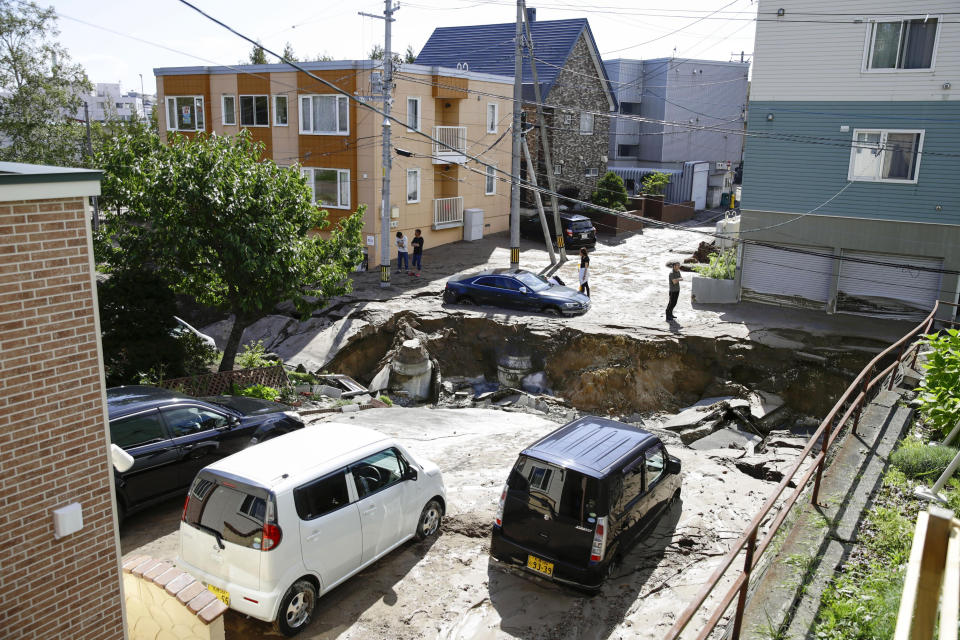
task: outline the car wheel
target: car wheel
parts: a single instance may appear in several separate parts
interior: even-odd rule
[[[457,300],[458,304],[466,306],[476,306],[475,301],[471,297],[467,296],[462,296]]]
[[[556,307],[551,306],[549,307],[545,307],[542,312],[546,315],[556,317],[561,315],[560,310]]]
[[[442,520],[442,508],[437,500],[431,500],[425,506],[420,516],[417,527],[416,536],[420,541],[437,534],[439,531]]]
[[[297,634],[310,623],[315,608],[317,596],[316,588],[308,580],[302,579],[294,583],[286,593],[281,601],[278,614],[274,624],[277,630],[286,636],[293,636]]]

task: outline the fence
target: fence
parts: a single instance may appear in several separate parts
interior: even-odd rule
[[[915,328],[874,358],[848,387],[812,436],[794,464],[748,526],[745,532],[725,556],[707,582],[667,634],[665,640],[677,640],[743,550],[745,564],[730,588],[713,611],[708,621],[696,636],[697,640],[704,640],[717,627],[735,598],[737,599],[730,639],[739,640],[751,573],[758,565],[758,561],[769,546],[792,508],[804,491],[812,476],[814,481],[811,502],[817,504],[827,453],[846,423],[853,417],[852,430],[855,435],[863,408],[889,374],[888,390],[893,387],[895,374],[899,365],[912,355],[911,366],[915,365],[919,342],[913,342],[917,337],[930,332],[940,305],[956,307],[960,305],[938,301],[928,316]],[[795,490],[785,501],[762,541],[757,543],[760,526],[770,515],[787,486],[793,482]],[[820,449],[809,469],[798,480],[794,479],[804,461],[819,441]],[[880,368],[893,354],[897,354],[890,364]]]
[[[159,387],[179,391],[188,395],[197,396],[212,396],[230,393],[234,385],[241,389],[258,384],[279,388],[286,386],[289,382],[286,372],[281,363],[275,366],[220,372],[189,377],[165,380],[159,383]]]
[[[442,228],[456,226],[461,226],[463,223],[463,196],[446,198],[439,198],[434,200],[434,228]]]
[[[465,154],[466,148],[466,127],[460,126],[436,126],[434,129],[434,138],[445,144],[434,143],[433,148],[433,155],[442,157],[451,155],[458,156]]]

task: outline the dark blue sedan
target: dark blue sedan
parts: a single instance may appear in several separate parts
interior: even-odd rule
[[[585,313],[590,307],[590,298],[573,289],[548,280],[536,274],[521,270],[495,269],[448,281],[444,293],[444,302],[468,305],[488,305],[513,308],[555,315],[573,315]]]

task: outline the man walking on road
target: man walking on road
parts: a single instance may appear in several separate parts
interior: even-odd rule
[[[672,260],[667,264],[672,268],[668,275],[669,293],[669,302],[666,311],[666,317],[667,321],[671,321],[675,319],[673,311],[678,301],[680,290],[680,280],[682,280],[682,276],[680,272],[680,262],[677,260]]]

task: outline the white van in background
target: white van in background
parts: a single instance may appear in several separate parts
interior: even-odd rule
[[[308,625],[319,597],[414,536],[421,539],[437,534],[446,505],[445,488],[437,464],[415,457],[395,440],[372,430],[347,424],[326,423],[281,436],[217,461],[199,472],[188,494],[181,521],[178,564],[201,581],[232,609],[263,621],[273,621],[279,631],[291,637]]]

